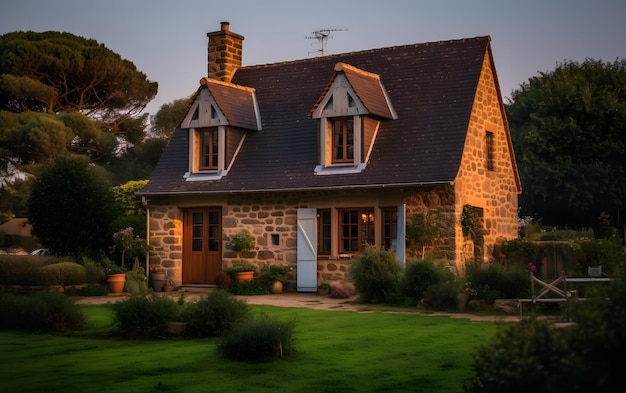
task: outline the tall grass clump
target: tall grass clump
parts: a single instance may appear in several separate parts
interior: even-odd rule
[[[84,325],[84,316],[76,304],[69,298],[59,293],[53,292],[42,292],[28,295],[19,295],[7,293],[0,293],[0,326],[4,329],[21,329],[30,331],[45,332],[60,332],[82,328]]]
[[[293,340],[292,336],[294,326],[292,322],[274,321],[264,315],[259,318],[250,320],[233,326],[232,330],[226,335],[218,347],[219,352],[229,360],[255,362],[266,362],[284,358],[291,356],[294,352]]]
[[[374,246],[367,245],[360,257],[355,260],[350,266],[350,272],[356,290],[360,296],[360,301],[367,303],[376,303],[384,301],[387,295],[395,291],[402,272],[402,268],[393,251],[381,249]]]
[[[243,300],[237,299],[230,293],[224,290],[216,290],[196,302],[185,304],[182,314],[182,320],[187,323],[187,330],[188,334],[198,337],[213,337],[222,336],[226,333],[236,324],[244,321],[249,318],[250,313],[248,304]]]

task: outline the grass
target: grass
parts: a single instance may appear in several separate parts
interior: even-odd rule
[[[441,317],[382,312],[360,313],[344,311],[326,311],[268,306],[250,306],[256,315],[263,313],[274,319],[294,322],[296,355],[293,359],[269,363],[235,363],[221,359],[216,350],[218,339],[172,339],[156,341],[126,340],[111,336],[112,311],[109,305],[83,306],[89,326],[88,330],[67,335],[34,334],[12,331],[0,331],[0,391],[9,392],[171,392],[397,392],[461,392],[463,380],[471,375],[471,357],[478,346],[495,333],[497,325],[491,322],[477,322]]]

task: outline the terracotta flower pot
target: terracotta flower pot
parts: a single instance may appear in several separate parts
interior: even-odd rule
[[[278,294],[282,293],[283,289],[283,283],[280,281],[274,281],[270,286],[270,293],[274,294]]]
[[[237,283],[248,282],[252,281],[254,276],[254,272],[252,271],[246,271],[244,272],[236,272],[236,281]]]
[[[115,274],[109,274],[107,277],[107,285],[110,293],[122,293],[125,285],[126,277],[124,273],[119,273]]]

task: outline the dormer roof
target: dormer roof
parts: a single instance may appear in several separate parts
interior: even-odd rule
[[[212,118],[222,117],[219,125],[228,125],[245,129],[250,130],[258,131],[262,129],[258,105],[255,96],[255,89],[231,83],[223,82],[215,79],[203,78],[200,81],[200,86],[192,98],[192,102],[178,127],[188,127],[193,126],[192,118],[201,118],[204,113],[208,120],[203,123],[201,121],[197,126],[207,126],[214,125],[207,122]],[[219,109],[219,114],[210,114],[215,109]],[[218,108],[210,108],[213,104]]]
[[[324,104],[329,99],[328,94],[332,94],[331,90],[338,76],[343,75],[346,79],[352,90],[370,115],[386,119],[396,119],[397,115],[394,111],[387,93],[383,86],[379,75],[362,70],[358,68],[342,62],[337,62],[334,67],[334,74],[326,86],[324,91],[311,110],[309,115],[313,117],[320,117]]]

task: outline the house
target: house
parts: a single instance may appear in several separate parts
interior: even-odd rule
[[[406,239],[406,228],[415,216],[430,217],[436,211],[441,232],[427,249],[460,273],[468,260],[488,261],[495,243],[517,237],[517,207],[521,187],[488,36],[391,47],[270,64],[243,67],[241,61],[243,36],[229,31],[229,22],[223,22],[219,31],[208,33],[208,76],[202,78],[188,110],[180,122],[146,186],[139,193],[148,209],[148,240],[155,246],[149,264],[162,266],[177,285],[213,285],[217,274],[239,256],[229,246],[229,239],[245,227],[255,238],[256,248],[244,256],[259,264],[293,264],[297,291],[316,291],[318,281],[347,279],[348,262],[358,255],[367,243],[394,250],[401,261],[421,256]]]

